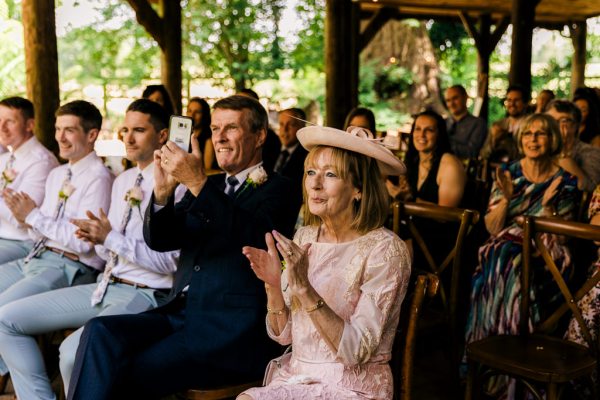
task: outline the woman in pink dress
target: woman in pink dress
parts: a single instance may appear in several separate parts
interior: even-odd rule
[[[243,250],[257,276],[264,281],[268,298],[266,323],[269,336],[284,346],[292,343],[292,352],[265,387],[253,388],[241,394],[237,399],[392,399],[393,381],[389,362],[400,311],[410,273],[410,260],[404,242],[382,226],[389,212],[389,201],[382,175],[398,175],[405,172],[404,165],[388,150],[372,138],[371,133],[364,128],[354,128],[349,133],[331,128],[307,127],[298,132],[298,140],[309,152],[305,164],[304,190],[305,196],[305,226],[299,230],[292,241],[277,232],[266,235],[268,251],[247,247]],[[280,262],[278,252],[284,261]]]

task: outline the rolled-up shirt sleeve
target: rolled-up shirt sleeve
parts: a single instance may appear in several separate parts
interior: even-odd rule
[[[353,314],[344,324],[344,329],[338,348],[337,359],[345,365],[350,366],[365,363],[378,348],[383,334],[391,330],[395,331],[399,317],[400,307],[405,295],[410,273],[410,260],[405,244],[399,238],[395,237],[376,245],[367,260],[363,275],[363,282],[360,288],[361,294]]]

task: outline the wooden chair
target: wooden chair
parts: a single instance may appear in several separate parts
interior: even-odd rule
[[[444,313],[439,317],[448,325],[451,344],[451,359],[456,368],[456,380],[458,385],[458,368],[462,351],[462,328],[459,329],[458,315],[459,292],[463,254],[463,244],[468,233],[479,220],[479,213],[474,210],[446,207],[423,203],[403,203],[399,202],[393,204],[393,230],[398,234],[401,221],[406,221],[413,240],[422,252],[427,262],[426,268],[440,279],[447,269],[450,275],[450,290],[444,287],[443,280],[439,288],[439,293]],[[420,217],[439,221],[460,223],[454,245],[441,264],[437,264],[430,250],[430,246],[435,246],[435,243],[426,243],[413,222],[412,217]]]
[[[584,322],[577,302],[600,281],[600,272],[588,278],[573,295],[540,238],[541,234],[548,233],[586,240],[600,240],[600,227],[576,222],[571,222],[555,218],[531,217],[524,217],[523,261],[521,277],[520,334],[489,337],[466,346],[466,353],[469,366],[466,395],[466,399],[476,398],[479,393],[478,387],[482,376],[507,375],[516,378],[520,382],[539,399],[543,398],[537,387],[543,386],[548,400],[558,399],[565,384],[577,378],[590,376],[597,367],[599,341],[593,341],[590,332]],[[565,301],[545,319],[534,325],[533,333],[529,333],[529,295],[531,275],[531,262],[533,255],[532,238]],[[587,343],[587,347],[562,339],[562,332],[556,327],[567,318],[569,310],[579,325]],[[594,386],[595,399],[600,394]]]
[[[184,399],[188,400],[221,400],[234,398],[247,389],[254,387],[262,386],[262,381],[257,381],[240,384],[216,387],[208,389],[195,389],[186,391]]]
[[[423,274],[417,276],[414,290],[410,294],[411,298],[406,298],[404,304],[409,304],[409,307],[403,307],[398,331],[395,338],[394,348],[392,360],[392,370],[394,377],[394,398],[397,400],[410,400],[412,397],[412,385],[414,356],[417,333],[417,325],[420,311],[425,296],[432,297],[436,295],[439,287],[439,279],[434,274]]]

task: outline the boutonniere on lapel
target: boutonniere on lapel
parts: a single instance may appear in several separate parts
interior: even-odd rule
[[[12,168],[7,168],[9,169],[5,169],[2,173],[2,178],[3,182],[2,183],[2,187],[4,188],[6,187],[16,179],[17,174],[16,170]]]
[[[64,182],[59,192],[59,199],[64,199],[65,202],[72,194],[75,190],[76,188],[69,182]]]
[[[141,218],[141,204],[144,196],[142,190],[140,186],[134,186],[126,192],[124,200],[133,208],[137,207]]]
[[[267,173],[262,166],[258,166],[260,167],[256,168],[249,173],[247,178],[245,181],[243,189],[238,193],[238,196],[242,194],[249,186],[255,189],[263,184],[267,181],[268,177]]]

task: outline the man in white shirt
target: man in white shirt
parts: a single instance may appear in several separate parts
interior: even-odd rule
[[[29,100],[19,97],[10,97],[0,101],[0,146],[11,150],[0,154],[0,211],[0,265],[26,256],[34,245],[28,234],[26,227],[17,220],[5,203],[3,192],[8,191],[21,191],[27,193],[38,206],[44,200],[45,184],[49,172],[59,164],[56,157],[38,141],[33,132],[34,126],[34,106]]]
[[[102,121],[102,116],[93,104],[83,101],[74,101],[60,107],[57,112],[55,137],[59,144],[60,156],[69,162],[52,170],[47,178],[43,203],[38,207],[33,199],[25,192],[5,191],[4,200],[16,220],[28,227],[30,236],[34,242],[33,247],[26,257],[0,265],[0,306],[24,297],[71,285],[76,277],[78,282],[85,283],[94,281],[98,271],[103,269],[104,261],[96,255],[93,244],[76,237],[74,233],[76,229],[68,220],[85,217],[86,210],[98,210],[108,208],[113,177],[93,149]]]
[[[97,253],[107,262],[104,283],[101,275],[96,283],[60,289],[22,299],[0,308],[0,354],[7,365],[0,364],[0,373],[10,371],[18,398],[28,399],[53,399],[54,395],[43,364],[41,355],[32,335],[61,329],[79,327],[95,316],[105,315],[137,313],[159,306],[171,287],[179,252],[175,251],[162,253],[151,250],[145,243],[143,237],[143,213],[151,197],[154,184],[153,152],[161,147],[167,139],[168,114],[159,104],[146,99],[133,101],[127,110],[124,123],[121,129],[129,160],[136,163],[138,167],[127,170],[117,177],[113,185],[110,213],[88,211],[88,219],[75,219],[71,221],[78,229],[75,233],[77,237],[95,245]],[[61,344],[61,371],[67,389],[81,330],[80,328]],[[181,198],[185,189],[181,186],[176,197]]]

